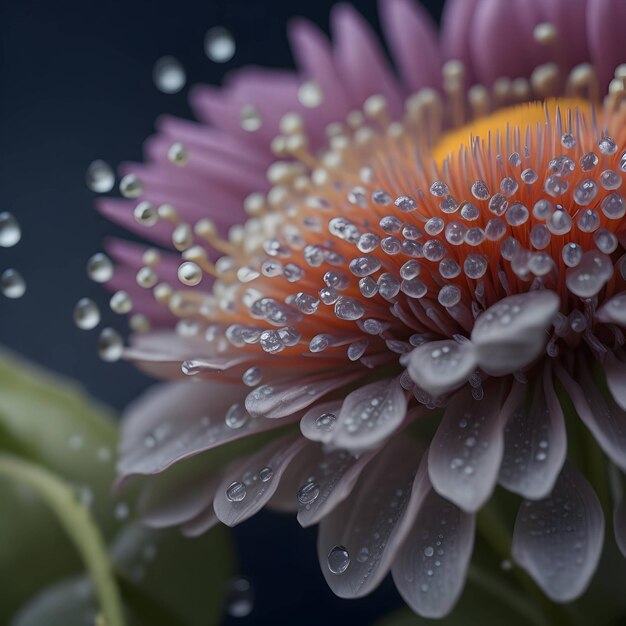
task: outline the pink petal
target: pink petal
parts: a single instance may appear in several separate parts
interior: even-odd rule
[[[556,27],[560,43],[560,50],[566,70],[571,70],[574,66],[589,61],[590,57],[587,41],[587,7],[589,0],[542,0],[541,8],[544,14],[544,19]]]
[[[428,464],[430,481],[437,492],[467,512],[475,512],[488,500],[496,483],[503,452],[503,431],[506,420],[516,403],[512,395],[501,408],[501,392],[497,385],[487,386],[483,399],[478,401],[473,398],[468,385],[453,396],[448,404],[429,449]]]
[[[464,64],[467,75],[465,84],[472,85],[475,81],[475,73],[471,56],[471,41],[474,15],[481,0],[446,0],[443,10],[441,32],[441,44],[444,58],[448,60],[455,59],[460,61]]]
[[[410,0],[379,0],[379,10],[386,39],[406,85],[414,92],[425,87],[439,88],[442,82],[441,73],[441,55],[437,38],[437,29],[429,13],[419,4]]]
[[[386,97],[392,117],[400,117],[402,110],[402,100],[399,86],[388,65],[376,37],[365,20],[354,8],[346,4],[339,4],[334,7],[331,14],[331,23],[335,45],[334,53],[336,64],[343,80],[352,96],[354,105],[360,107],[369,96],[378,94]]]
[[[508,420],[504,433],[505,448],[499,475],[499,483],[511,491],[533,500],[545,497],[551,492],[565,460],[567,449],[567,442],[563,412],[555,392],[550,368],[546,366],[543,373],[543,380],[536,380],[531,404],[529,406],[524,393]]]
[[[591,59],[600,81],[601,93],[605,93],[610,81],[613,77],[615,68],[620,64],[626,62],[626,41],[624,37],[623,29],[626,22],[626,4],[620,0],[588,0],[587,7],[587,16],[586,20],[588,43],[591,54]]]
[[[428,618],[441,618],[448,614],[456,603],[463,589],[474,543],[475,515],[466,513],[440,496],[428,485],[429,489],[406,539],[393,564],[392,571],[394,582],[401,595],[414,612]]]
[[[601,554],[604,536],[604,518],[598,498],[590,485],[573,466],[566,464],[550,496],[540,501],[525,501],[520,508],[515,524],[512,551],[515,560],[526,570],[549,597],[556,602],[568,602],[577,598],[585,591],[596,568]]]
[[[284,471],[293,458],[302,450],[306,443],[304,439],[298,435],[290,434],[266,446],[255,454],[236,463],[224,473],[224,477],[217,490],[214,501],[214,510],[219,520],[229,526],[234,526],[255,514],[267,503],[276,490]],[[241,484],[245,490],[245,496],[240,500],[229,497],[229,489],[235,483]],[[267,480],[262,478],[261,470],[269,470]]]
[[[320,524],[318,538],[318,555],[324,577],[335,594],[345,598],[361,597],[375,589],[387,573],[411,526],[423,496],[422,490],[417,485],[416,472],[421,454],[419,446],[409,438],[399,437],[388,442],[363,472],[359,481],[349,497],[329,515],[323,518]],[[347,550],[349,562],[339,574],[330,570],[328,558],[336,555],[339,546]]]

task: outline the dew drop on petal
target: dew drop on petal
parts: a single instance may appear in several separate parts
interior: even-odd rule
[[[266,466],[262,468],[259,472],[259,477],[262,482],[267,482],[271,480],[273,476],[273,472],[272,468]]]
[[[184,261],[179,267],[177,273],[180,282],[188,286],[196,286],[202,281],[202,271],[198,265],[191,261]]]
[[[175,57],[169,56],[164,56],[157,60],[153,68],[153,79],[156,87],[162,92],[168,94],[173,94],[178,92],[184,87],[186,80],[186,74],[184,69],[180,62]]]
[[[314,481],[309,481],[300,487],[297,493],[297,498],[299,503],[303,505],[307,505],[312,503],[318,498],[320,491],[319,485]]]
[[[115,176],[113,170],[109,164],[102,160],[95,160],[87,167],[85,180],[87,187],[92,191],[98,193],[108,193],[113,189],[115,182]]]
[[[235,40],[229,30],[221,26],[217,26],[208,30],[205,36],[204,43],[204,48],[206,56],[212,61],[216,63],[225,63],[232,59],[236,50]]]
[[[119,185],[120,192],[123,197],[130,199],[138,198],[143,192],[143,185],[137,175],[132,173],[129,173],[122,178]]]
[[[242,382],[247,386],[253,387],[260,383],[262,379],[262,372],[260,367],[254,366],[246,370],[242,376]]]
[[[326,412],[321,414],[320,416],[316,418],[315,423],[316,427],[320,430],[326,432],[330,432],[334,427],[336,420],[336,414]]]
[[[245,486],[242,482],[236,481],[229,485],[229,486],[226,490],[226,495],[227,499],[231,502],[239,502],[243,501],[247,494],[247,491]]]
[[[344,573],[347,569],[350,563],[350,557],[347,549],[343,546],[335,546],[329,551],[327,559],[328,565],[330,572],[337,575]]]
[[[109,327],[107,327],[102,330],[98,339],[98,352],[102,360],[111,362],[119,360],[123,353],[124,344],[121,335],[115,330]]]
[[[10,212],[2,212],[0,215],[0,247],[11,247],[17,244],[21,238],[21,229],[15,217]]]
[[[75,306],[73,314],[74,321],[77,327],[83,330],[89,330],[94,328],[100,323],[100,312],[98,306],[90,298],[81,298]]]
[[[7,269],[0,275],[0,289],[5,297],[16,299],[22,297],[26,290],[26,282],[18,271],[14,269]]]
[[[248,419],[249,415],[247,411],[243,405],[236,403],[230,406],[225,415],[224,421],[227,426],[232,429],[238,429],[245,425]]]
[[[312,81],[308,81],[300,85],[297,93],[298,101],[304,106],[308,108],[315,108],[320,106],[324,99],[324,94],[322,89],[318,83]]]

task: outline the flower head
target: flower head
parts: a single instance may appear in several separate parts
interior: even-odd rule
[[[623,5],[607,1],[502,2],[457,0],[446,4],[441,42],[424,10],[406,0],[381,1],[383,24],[402,79],[392,74],[366,24],[352,8],[340,5],[333,13],[334,46],[308,23],[296,22],[290,31],[299,73],[242,70],[223,89],[197,88],[191,96],[201,124],[165,118],[147,148],[149,164],[129,166],[125,200],[103,200],[100,208],[112,218],[180,252],[182,258],[115,241],[110,251],[120,264],[111,285],[130,293],[136,311],[150,318],[155,331],[134,337],[124,355],[152,374],[175,381],[152,391],[127,412],[121,449],[120,476],[147,475],[142,498],[147,522],[158,526],[179,525],[192,536],[219,521],[234,526],[267,505],[297,512],[301,525],[319,524],[319,557],[328,584],[340,597],[358,597],[374,589],[390,569],[401,594],[416,612],[433,618],[447,614],[460,594],[473,547],[475,517],[498,483],[523,497],[513,534],[513,555],[552,599],[566,602],[584,591],[599,560],[604,530],[602,507],[588,482],[567,458],[565,415],[572,407],[613,463],[626,470],[626,369],[622,347],[626,313],[623,180],[626,170],[623,40],[612,36],[612,8],[625,18]],[[220,451],[237,439],[246,439],[249,452],[229,467],[220,467]],[[438,423],[433,439],[424,438],[421,427],[430,420]]]

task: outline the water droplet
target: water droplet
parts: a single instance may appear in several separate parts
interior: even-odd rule
[[[250,582],[244,578],[237,578],[231,582],[227,593],[225,603],[227,612],[231,617],[238,618],[242,618],[246,617],[252,612],[254,595]]]
[[[83,298],[78,301],[73,312],[74,321],[77,327],[84,330],[89,330],[94,328],[100,323],[100,311],[96,304],[91,299]]]
[[[89,189],[97,193],[107,193],[111,191],[115,183],[115,175],[110,165],[102,160],[94,160],[88,167],[86,171],[86,184]]]
[[[240,111],[240,122],[241,128],[247,131],[252,132],[259,130],[262,124],[262,120],[259,112],[252,104],[245,104]]]
[[[245,498],[247,493],[245,485],[241,482],[235,481],[228,487],[226,491],[226,495],[227,499],[231,502],[241,502]]]
[[[194,262],[190,261],[185,261],[178,267],[177,276],[181,283],[188,286],[197,286],[202,280],[202,276],[203,276],[201,268]]]
[[[221,26],[217,26],[208,30],[205,36],[204,43],[204,47],[205,53],[210,60],[216,63],[225,63],[232,59],[235,53],[236,49],[235,41],[231,33],[225,28]]]
[[[187,163],[188,155],[187,151],[184,145],[179,142],[174,142],[170,147],[168,151],[168,160],[173,164],[178,166],[182,166]]]
[[[364,546],[359,550],[359,551],[357,555],[357,561],[360,563],[365,563],[369,559],[370,553],[368,548]]]
[[[112,311],[116,313],[121,314],[129,313],[132,309],[133,303],[131,298],[126,291],[120,290],[113,294],[110,300],[110,307]]]
[[[124,502],[118,502],[115,506],[114,511],[114,515],[115,519],[120,520],[124,520],[128,517],[129,513],[129,506]]]
[[[324,99],[323,90],[318,83],[311,81],[307,81],[299,87],[297,95],[299,102],[304,106],[308,108],[315,108],[321,105]]]
[[[255,366],[256,367],[251,367],[247,370],[246,370],[242,376],[242,382],[247,386],[253,387],[260,383],[262,379],[262,372],[260,368]]]
[[[169,56],[164,56],[157,60],[153,68],[153,79],[156,87],[162,92],[168,94],[173,94],[178,92],[184,87],[186,80],[186,76],[185,71],[181,64],[175,57]]]
[[[130,173],[122,178],[119,185],[120,192],[123,197],[130,199],[138,198],[143,193],[143,186],[140,180],[136,174]]]
[[[113,275],[114,267],[112,262],[104,253],[96,253],[87,261],[87,274],[89,278],[95,282],[104,283],[110,280]]]
[[[11,247],[17,244],[21,238],[21,229],[15,217],[10,212],[2,212],[0,215],[0,247]]]
[[[0,277],[0,289],[5,297],[16,299],[22,297],[26,290],[26,284],[22,276],[17,270],[11,269],[6,269]]]
[[[247,422],[249,415],[247,411],[243,405],[236,403],[230,406],[225,415],[225,424],[232,429],[237,429],[242,427]]]
[[[350,563],[350,559],[349,554],[346,548],[342,546],[335,546],[329,551],[327,559],[329,570],[334,574],[341,574],[345,572]]]
[[[267,482],[271,480],[273,476],[273,471],[269,466],[268,468],[267,466],[262,468],[259,472],[259,477],[262,482]]]
[[[305,505],[310,504],[318,498],[320,491],[319,485],[314,481],[310,481],[305,484],[301,486],[297,493],[297,498],[300,504]]]
[[[119,333],[110,327],[106,327],[101,332],[98,341],[98,352],[101,358],[106,361],[111,362],[119,360],[123,353],[124,346],[122,338]]]
[[[432,546],[427,546],[424,550],[424,555],[427,557],[432,557],[434,554],[434,550]]]

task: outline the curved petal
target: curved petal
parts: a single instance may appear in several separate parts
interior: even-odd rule
[[[597,387],[586,364],[580,359],[578,365],[576,381],[561,367],[557,367],[557,374],[571,399],[578,415],[589,429],[603,450],[622,470],[626,472],[626,412],[619,408],[611,398],[605,398]]]
[[[260,418],[252,420],[245,411],[243,403],[248,389],[241,385],[232,385],[210,381],[182,381],[157,385],[142,396],[129,407],[123,418],[118,470],[121,482],[133,474],[153,474],[161,472],[174,463],[240,438],[281,426],[285,423]],[[229,411],[238,411],[239,419],[230,421],[230,427],[224,419]]]
[[[471,36],[474,16],[481,0],[447,0],[444,4],[441,23],[441,42],[444,58],[448,60],[454,59],[462,62],[465,67],[467,84],[472,85],[475,81],[475,75],[471,53]]]
[[[521,505],[515,524],[512,551],[515,560],[524,568],[551,599],[558,602],[567,602],[575,599],[584,592],[598,564],[604,539],[604,518],[598,498],[589,484],[573,466],[566,464],[550,496],[540,501],[526,501]]]
[[[207,532],[212,528],[216,526],[219,522],[214,510],[212,501],[211,504],[207,507],[198,515],[181,526],[181,533],[186,537],[191,538],[195,538]]]
[[[379,443],[397,429],[406,416],[407,400],[406,394],[401,386],[398,377],[374,382],[358,388],[346,397],[337,418],[337,424],[333,431],[333,443],[339,447],[350,449],[362,449],[371,447]]]
[[[621,409],[626,410],[626,364],[611,353],[607,353],[603,365],[606,376],[607,385],[614,400]]]
[[[536,66],[548,60],[548,51],[541,49],[533,39],[533,29],[542,20],[537,2],[526,0],[509,0],[505,2],[498,0],[484,0],[477,6],[470,34],[472,59],[477,80],[489,87],[499,77],[507,77],[513,79],[520,77],[528,77]]]
[[[351,598],[364,596],[375,588],[387,573],[412,523],[424,495],[415,474],[420,460],[421,451],[418,445],[408,438],[399,437],[390,441],[365,469],[350,496],[329,515],[323,518],[320,524],[318,538],[318,555],[324,577],[334,593],[341,597]],[[343,558],[330,569],[337,551]]]
[[[626,292],[622,292],[613,296],[607,301],[596,311],[595,318],[600,321],[607,323],[611,323],[626,327]]]
[[[406,539],[394,562],[392,569],[393,580],[398,590],[411,609],[421,616],[429,618],[440,618],[448,614],[458,599],[464,586],[466,575],[474,544],[475,515],[467,513],[441,497],[431,488],[425,498]]]
[[[587,39],[587,5],[590,0],[542,0],[542,8],[545,20],[555,26],[558,34],[560,45],[559,51],[563,59],[554,59],[563,62],[565,71],[568,71],[577,65],[589,61],[590,56]]]
[[[537,380],[530,405],[523,396],[508,420],[504,433],[505,448],[499,475],[499,483],[508,489],[528,499],[534,500],[546,497],[552,490],[564,463],[567,451],[567,442],[563,411],[556,395],[549,366],[545,366],[542,380]]]
[[[474,399],[468,386],[457,392],[448,403],[429,450],[428,463],[430,481],[437,492],[467,512],[477,511],[489,498],[496,482],[503,452],[503,431],[506,419],[517,403],[513,393],[501,408],[501,389],[494,384],[485,389],[484,399],[478,401]]]
[[[526,293],[506,297],[490,307],[476,319],[471,335],[471,339],[476,349],[476,357],[481,368],[490,375],[497,376],[509,374],[530,364],[541,354],[548,338],[546,331],[559,309],[559,296],[550,290],[534,290]]]
[[[386,39],[405,83],[410,90],[417,91],[425,87],[439,88],[442,82],[441,71],[441,57],[435,24],[427,11],[419,4],[411,0],[379,0],[379,11]]]
[[[334,7],[331,14],[331,24],[335,43],[334,56],[337,68],[352,97],[356,107],[360,107],[369,96],[377,94],[383,95],[387,100],[392,117],[399,117],[402,111],[402,101],[398,84],[390,69],[378,42],[364,18],[352,7],[346,4],[339,4]]]
[[[434,397],[453,390],[464,384],[477,367],[477,362],[473,346],[470,342],[460,343],[453,340],[442,340],[429,342],[415,348],[410,354],[408,368],[409,375],[419,387]]]
[[[249,393],[246,398],[245,407],[253,417],[280,418],[290,415],[305,408],[331,391],[349,383],[355,379],[355,373],[331,376],[324,375],[315,375],[303,378],[290,379],[282,382],[261,385]]]
[[[307,442],[299,435],[290,434],[269,444],[255,454],[236,463],[224,473],[224,477],[217,489],[214,500],[214,508],[217,518],[228,526],[233,526],[249,518],[261,509],[269,500],[277,489],[282,475],[289,463],[302,449]],[[231,495],[234,483],[238,486],[237,495]]]
[[[626,61],[626,42],[623,36],[623,25],[626,21],[626,4],[618,0],[588,0],[586,21],[588,41],[592,61],[600,82],[601,93],[605,93],[609,83],[613,77],[615,68]]]

